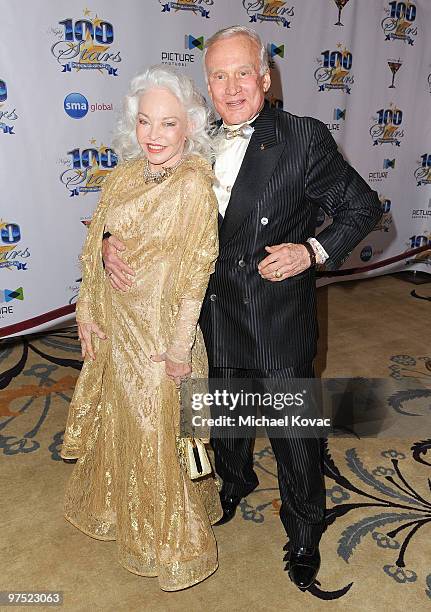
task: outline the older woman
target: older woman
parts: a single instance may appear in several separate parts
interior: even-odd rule
[[[217,549],[211,526],[222,514],[217,490],[213,476],[191,481],[181,467],[176,445],[179,423],[178,384],[190,375],[195,358],[202,363],[203,344],[196,334],[198,315],[217,252],[217,208],[212,189],[213,176],[208,159],[211,154],[207,107],[189,79],[163,67],[152,67],[133,80],[120,124],[116,149],[124,161],[106,179],[99,204],[92,221],[82,255],[83,277],[76,312],[84,363],[72,401],[61,454],[63,458],[79,458],[66,489],[65,518],[86,534],[101,540],[117,540],[119,561],[129,571],[144,576],[158,576],[160,588],[171,591],[186,588],[206,578],[217,569]],[[125,292],[110,287],[101,258],[102,234],[107,231],[121,238],[126,247],[121,258],[136,271],[133,287]]]

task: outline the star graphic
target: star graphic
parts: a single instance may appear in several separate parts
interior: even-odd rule
[[[95,27],[100,26],[100,25],[103,21],[102,19],[98,18],[97,13],[95,17],[92,21],[92,22]]]
[[[90,139],[90,143],[94,145],[95,143],[96,145],[96,140],[97,139],[94,138]]]
[[[88,16],[91,15],[91,11],[87,8],[85,8],[83,12],[84,16]]]

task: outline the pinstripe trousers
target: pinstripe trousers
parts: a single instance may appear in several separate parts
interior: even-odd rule
[[[280,517],[292,546],[317,546],[324,529],[325,505],[325,491],[323,473],[323,440],[317,437],[303,438],[290,435],[273,437],[269,434],[270,442],[277,462],[278,480],[281,500]],[[260,484],[253,468],[253,455],[254,437],[235,437],[217,434],[211,438],[211,444],[214,451],[216,471],[223,481],[223,492],[226,496],[245,497]],[[221,381],[225,381],[224,389],[234,388],[237,379],[245,379],[246,386],[254,392],[266,393],[274,380],[282,384],[283,380],[313,378],[314,374],[312,362],[303,365],[274,370],[259,370],[231,368],[210,367],[209,373],[211,390],[211,381],[217,378],[217,387]]]

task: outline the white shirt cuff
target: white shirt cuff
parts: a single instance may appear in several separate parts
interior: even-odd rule
[[[312,247],[315,253],[316,257],[316,263],[320,265],[325,263],[325,262],[329,257],[329,256],[326,251],[320,243],[316,238],[309,238],[307,241]]]

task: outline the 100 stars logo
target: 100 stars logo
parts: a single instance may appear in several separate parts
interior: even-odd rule
[[[118,162],[117,156],[113,149],[102,144],[97,147],[95,139],[90,139],[90,148],[75,148],[67,152],[68,158],[61,159],[59,163],[68,167],[61,173],[60,180],[68,190],[70,197],[72,197],[94,192],[99,192],[106,177],[115,167]]]
[[[77,19],[67,18],[59,22],[57,26],[50,30],[58,39],[51,45],[51,53],[62,68],[62,72],[67,73],[74,71],[89,70],[96,70],[101,73],[105,72],[112,76],[117,76],[118,69],[116,65],[122,60],[120,52],[112,47],[114,40],[114,29],[113,25],[97,16],[91,17],[91,10],[84,9],[84,19]]]

